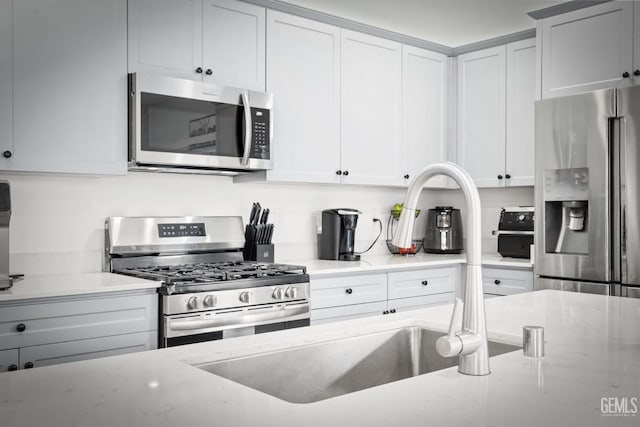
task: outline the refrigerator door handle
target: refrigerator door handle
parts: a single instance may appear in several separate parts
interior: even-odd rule
[[[608,210],[611,216],[611,244],[611,281],[619,283],[621,282],[624,239],[624,217],[621,213],[624,206],[624,193],[621,191],[624,174],[624,156],[621,152],[621,118],[611,118],[609,125],[609,146],[610,166],[609,177],[611,197],[608,198],[609,205]]]

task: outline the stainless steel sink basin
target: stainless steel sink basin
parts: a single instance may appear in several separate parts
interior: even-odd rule
[[[435,348],[435,341],[444,333],[417,327],[409,327],[400,329],[342,339],[246,357],[226,360],[198,366],[202,369],[289,402],[298,403],[310,403],[451,367],[458,365],[458,357],[444,358],[438,355]],[[492,356],[521,349],[517,346],[489,341],[489,354]]]

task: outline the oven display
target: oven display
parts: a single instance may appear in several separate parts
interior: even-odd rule
[[[172,224],[158,224],[158,230],[160,238],[169,237],[183,237],[206,236],[205,227],[204,223],[174,223]]]

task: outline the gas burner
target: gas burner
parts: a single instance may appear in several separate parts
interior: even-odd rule
[[[146,279],[161,281],[169,294],[176,293],[191,292],[195,289],[204,290],[223,287],[222,284],[237,281],[257,281],[253,286],[260,286],[260,280],[280,276],[296,274],[306,274],[306,268],[301,266],[281,264],[274,264],[237,261],[225,261],[223,262],[214,262],[187,264],[138,267],[125,268],[113,271],[120,273]],[[225,288],[235,287],[235,285],[224,286]]]

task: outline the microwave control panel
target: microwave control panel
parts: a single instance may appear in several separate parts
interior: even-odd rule
[[[269,140],[270,132],[270,110],[266,109],[252,107],[251,110],[253,124],[252,143],[250,158],[261,159],[270,160],[270,144]]]

